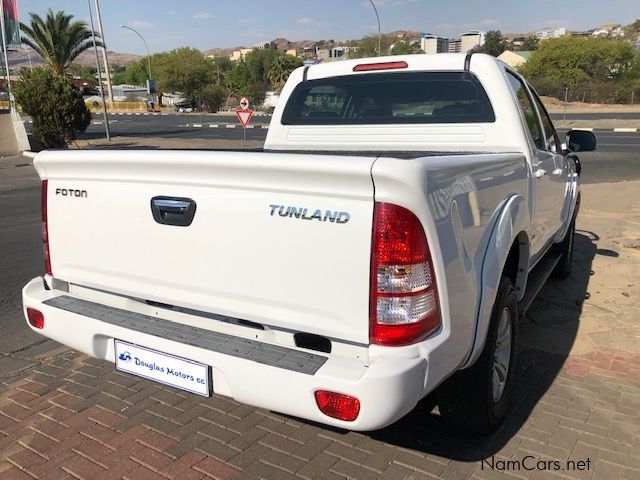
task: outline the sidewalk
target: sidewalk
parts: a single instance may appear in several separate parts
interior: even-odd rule
[[[111,364],[68,350],[40,359],[39,363],[3,380],[0,389],[0,479],[228,479],[437,479],[640,479],[640,280],[640,182],[584,185],[575,243],[574,272],[566,281],[551,281],[543,290],[521,325],[517,383],[509,416],[498,432],[485,438],[458,434],[440,421],[437,413],[419,408],[394,425],[380,431],[361,434],[333,429],[251,407],[220,396],[205,399],[115,371]]]

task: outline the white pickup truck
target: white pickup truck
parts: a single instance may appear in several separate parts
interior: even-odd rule
[[[561,277],[570,273],[575,219],[579,203],[579,161],[572,152],[595,149],[595,137],[590,132],[570,131],[562,144],[537,94],[518,73],[488,55],[438,54],[350,60],[299,68],[291,74],[274,112],[263,151],[44,151],[33,162],[42,181],[42,212],[46,273],[23,287],[24,315],[34,331],[92,356],[116,363],[116,368],[201,395],[221,394],[248,404],[347,429],[372,431],[397,421],[434,390],[441,415],[459,428],[487,433],[504,418],[514,378],[518,321],[552,270]]]

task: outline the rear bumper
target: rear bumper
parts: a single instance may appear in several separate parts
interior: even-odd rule
[[[214,393],[231,397],[239,402],[346,429],[366,431],[381,428],[394,422],[413,409],[423,395],[427,372],[427,361],[423,358],[381,357],[365,367],[360,361],[319,353],[308,357],[322,357],[319,368],[298,368],[288,360],[304,356],[306,351],[276,347],[279,352],[285,351],[285,360],[277,362],[251,359],[239,354],[226,354],[222,348],[206,348],[202,343],[176,340],[186,338],[199,328],[174,322],[169,329],[158,330],[154,324],[168,323],[156,315],[152,327],[141,328],[125,321],[114,321],[105,316],[111,311],[124,311],[89,302],[81,309],[71,311],[55,306],[65,302],[51,300],[72,296],[65,292],[45,289],[43,278],[35,278],[23,288],[23,310],[33,308],[43,312],[45,320],[43,329],[32,329],[36,332],[96,358],[114,362],[114,338],[212,366]],[[321,389],[352,395],[360,400],[361,406],[358,418],[352,422],[346,422],[326,416],[316,406],[314,392]],[[126,312],[143,323],[151,320],[146,312]],[[240,342],[249,338],[232,337]],[[266,351],[272,346],[264,344]],[[96,306],[92,312],[91,305]]]

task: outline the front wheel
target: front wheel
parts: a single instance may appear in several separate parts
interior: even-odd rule
[[[479,358],[472,367],[457,372],[438,389],[438,408],[443,419],[457,428],[472,433],[487,434],[494,430],[505,417],[514,380],[518,321],[518,306],[513,286],[509,278],[502,276],[492,312],[485,346]]]

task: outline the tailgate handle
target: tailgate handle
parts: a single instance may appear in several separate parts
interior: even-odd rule
[[[181,226],[188,226],[192,223],[196,209],[196,202],[188,198],[183,198],[163,196],[156,196],[151,199],[151,208],[153,217],[156,222],[164,225]]]

